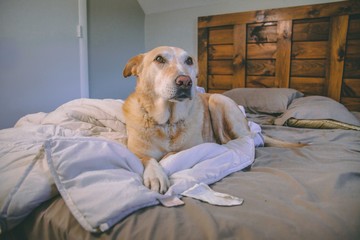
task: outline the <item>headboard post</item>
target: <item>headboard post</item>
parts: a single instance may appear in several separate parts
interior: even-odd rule
[[[292,42],[291,44],[292,34],[292,20],[287,20],[285,21],[278,21],[277,26],[277,35],[278,37],[277,42],[276,63],[276,70],[275,75],[277,76],[275,80],[275,86],[283,88],[289,88],[290,82],[290,68],[291,50]]]
[[[198,61],[199,67],[198,65],[199,70],[198,77],[198,85],[208,91],[208,60],[207,62],[208,56],[208,49],[207,51],[208,45],[208,29],[206,28],[199,28],[198,31],[198,40],[199,38],[198,45]]]
[[[349,15],[343,15],[341,16],[336,16],[331,18],[330,23],[330,35],[329,44],[330,48],[329,52],[327,74],[326,78],[327,82],[327,91],[326,95],[332,98],[337,101],[341,101],[341,93],[342,81],[344,70],[344,62],[346,50],[346,43],[347,31],[349,20]]]
[[[245,83],[246,75],[246,24],[239,24],[234,26],[234,54],[233,58],[234,76],[234,80],[232,84],[232,88],[242,88],[246,87],[246,81]]]

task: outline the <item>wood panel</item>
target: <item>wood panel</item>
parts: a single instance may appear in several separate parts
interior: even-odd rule
[[[244,24],[239,24],[234,27],[234,59],[233,63],[234,69],[234,77],[233,88],[241,87],[245,87],[246,83],[245,81],[246,77],[246,60],[245,62],[246,56],[246,25]]]
[[[314,19],[312,20],[307,20],[295,21],[293,25],[293,41],[327,41],[329,36],[329,20],[327,19]]]
[[[342,89],[342,97],[360,97],[360,79],[344,79]]]
[[[276,58],[276,79],[275,86],[277,87],[288,88],[290,81],[290,66],[291,48],[292,42],[291,44],[292,34],[292,21],[288,20],[286,21],[279,21],[278,23],[277,34],[278,36]]]
[[[360,40],[349,40],[347,43],[347,47],[346,56],[350,58],[358,58],[360,55]]]
[[[348,39],[360,39],[360,16],[358,15],[352,15],[349,22],[348,35]]]
[[[292,77],[291,80],[290,88],[292,88],[296,89],[300,91],[306,95],[323,95],[324,93],[324,88],[325,78],[305,77]]]
[[[344,2],[339,2],[293,7],[274,9],[270,9],[237,13],[233,13],[218,15],[199,17],[198,22],[198,27],[202,28],[220,26],[224,26],[240,24],[254,23],[258,23],[274,21],[292,20],[303,19],[312,19],[332,16],[347,15],[353,13],[360,13],[360,1],[346,1]]]
[[[227,90],[232,89],[233,77],[232,75],[209,75],[209,81],[208,88],[211,89],[216,89]]]
[[[246,87],[251,88],[269,88],[276,87],[275,84],[275,77],[267,76],[247,76],[246,83]]]
[[[314,77],[325,77],[326,61],[324,60],[293,60],[291,63],[291,76]]]
[[[198,75],[198,85],[202,87],[207,91],[208,87],[207,88],[208,76],[208,53],[207,49],[208,45],[208,29],[206,28],[200,28],[202,29],[198,29],[198,66],[199,70]]]
[[[354,98],[344,97],[341,99],[341,103],[345,105],[350,111],[360,111],[359,108],[360,110],[360,98]]]
[[[234,71],[233,70],[233,61],[231,60],[215,60],[213,61],[209,61],[208,72],[208,74],[213,75],[232,75]]]
[[[249,24],[247,28],[247,42],[250,43],[266,43],[277,42],[277,24],[273,22],[268,22],[270,23],[253,24]]]
[[[213,45],[218,44],[233,44],[233,28],[226,28],[222,29],[217,28],[213,29],[210,29],[209,32],[209,44]]]
[[[295,59],[309,59],[313,58],[324,59],[327,57],[328,47],[328,42],[326,41],[314,41],[310,42],[293,42],[292,53],[292,58]]]
[[[209,50],[208,55],[209,59],[232,59],[234,55],[234,46],[232,45],[213,45],[209,47]]]
[[[262,10],[202,17],[198,18],[199,83],[210,92],[222,92],[229,89],[239,87],[275,87],[294,88],[308,95],[321,95],[328,96],[343,103],[348,107],[360,111],[360,1],[341,1],[343,2],[310,5],[287,8]]]
[[[345,59],[344,73],[344,77],[347,78],[360,78],[360,56],[356,57],[358,58],[349,58]]]
[[[331,19],[330,45],[329,57],[328,62],[329,60],[329,66],[327,70],[327,80],[328,78],[327,87],[327,96],[328,96],[340,102],[341,94],[342,77],[343,75],[344,65],[345,51],[347,30],[349,17],[347,14],[342,16],[336,16]]]
[[[276,56],[277,44],[275,43],[263,43],[261,44],[248,44],[247,47],[247,59],[268,59],[275,58]]]
[[[355,108],[360,105],[359,101],[356,100],[360,98],[360,37],[360,14],[355,15],[351,15],[349,19],[347,38],[348,40],[346,44],[346,50],[344,70],[344,78],[342,83],[341,94],[341,102],[345,102],[350,108]]]
[[[249,76],[275,76],[275,60],[248,60],[247,63],[246,68],[248,77]]]

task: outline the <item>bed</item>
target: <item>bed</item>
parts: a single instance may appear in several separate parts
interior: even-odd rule
[[[162,197],[141,186],[142,165],[126,148],[125,122],[121,110],[123,100],[78,99],[65,104],[52,112],[30,114],[20,119],[14,127],[0,131],[1,239],[356,239],[360,238],[360,122],[359,116],[360,78],[359,56],[360,28],[360,5],[355,1],[200,17],[198,21],[199,85],[209,92],[224,94],[243,106],[250,121],[259,125],[264,134],[280,139],[309,144],[301,148],[254,147],[253,141],[236,141],[224,146],[207,144],[179,153],[170,161],[164,161],[163,166],[171,178],[173,195]],[[222,206],[202,201],[181,193],[197,184],[209,186],[216,196],[224,196],[225,201],[239,200],[236,205]],[[190,165],[171,165],[174,159],[185,159]]]

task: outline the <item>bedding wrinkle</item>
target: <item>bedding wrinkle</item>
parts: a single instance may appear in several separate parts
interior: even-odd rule
[[[351,189],[355,196],[360,193],[360,187],[357,186],[357,184],[360,180],[360,170],[359,168],[359,172],[346,172],[339,175],[335,185],[335,189],[337,190],[341,190],[344,188],[351,188]]]
[[[196,233],[188,236],[191,239],[211,239],[215,240],[218,239],[218,225],[216,219],[212,213],[211,215],[211,208],[217,208],[217,206],[213,206],[208,204],[204,206],[198,201],[191,199],[187,199],[189,200],[185,203],[190,207],[187,211],[187,212],[191,217],[195,224],[194,224],[193,228],[196,229],[194,233]]]
[[[306,190],[304,186],[303,186],[292,176],[287,172],[283,171],[279,169],[267,167],[256,167],[258,168],[254,168],[250,171],[254,172],[258,172],[270,174],[274,177],[282,179],[281,180],[281,182],[284,182],[290,185],[289,188],[293,190],[298,194],[300,195],[304,195],[306,194]]]

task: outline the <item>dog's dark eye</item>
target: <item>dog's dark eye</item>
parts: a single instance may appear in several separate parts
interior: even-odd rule
[[[155,58],[156,63],[157,62],[163,64],[166,62],[165,58],[159,55]]]
[[[191,66],[192,64],[193,66],[193,59],[190,57],[188,57],[185,61],[186,64]]]

